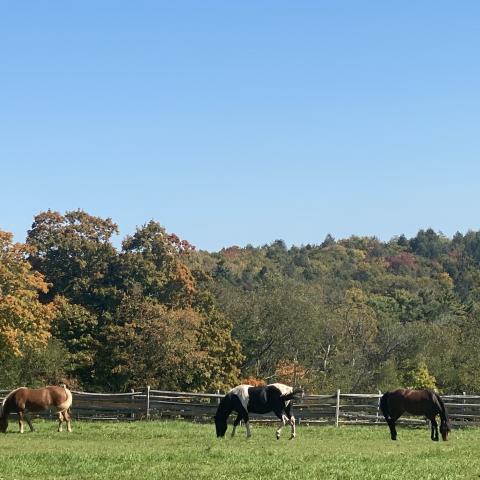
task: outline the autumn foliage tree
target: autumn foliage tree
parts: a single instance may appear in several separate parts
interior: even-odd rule
[[[33,268],[42,273],[52,286],[44,300],[51,300],[57,295],[62,295],[71,302],[99,311],[114,307],[118,301],[115,286],[112,282],[117,263],[118,253],[110,242],[111,237],[118,232],[117,226],[109,219],[104,219],[90,215],[82,210],[71,211],[63,214],[49,210],[37,215],[27,236],[27,244],[36,248],[29,257]]]
[[[402,385],[429,385],[432,378],[442,392],[478,391],[479,385],[477,378],[480,305],[480,232],[456,233],[452,240],[429,229],[408,240],[403,234],[385,243],[373,237],[328,238],[322,243],[288,247],[281,239],[260,247],[230,247],[215,253],[199,251],[152,220],[126,237],[119,249],[111,243],[118,226],[110,219],[103,219],[79,210],[63,213],[45,211],[36,216],[25,245],[13,244],[11,234],[0,234],[0,385],[14,385],[25,377],[32,384],[57,378],[62,371],[85,388],[122,390],[147,384],[163,388],[203,390],[228,389],[244,378],[298,383],[312,391],[329,392],[337,388],[353,391],[385,390]]]
[[[103,327],[100,336],[103,345],[98,364],[100,376],[111,390],[126,390],[134,386],[148,384],[155,388],[201,391],[227,387],[236,382],[239,371],[237,364],[240,358],[239,344],[231,339],[227,329],[223,332],[218,328],[210,328],[210,318],[191,308],[177,309],[170,309],[154,300],[143,297],[126,297],[115,313],[111,321]],[[220,337],[228,337],[226,341]]]
[[[54,304],[57,308],[57,312],[52,321],[51,330],[53,335],[56,339],[60,340],[69,353],[68,358],[68,375],[76,379],[79,384],[87,385],[92,382],[95,374],[96,355],[100,347],[98,336],[98,320],[97,315],[81,305],[70,303],[64,296],[55,297]]]
[[[173,388],[207,389],[222,388],[236,382],[242,358],[239,343],[232,338],[232,324],[215,306],[215,301],[204,285],[199,285],[188,263],[188,255],[195,250],[188,242],[166,231],[159,223],[151,221],[136,230],[134,234],[125,238],[119,252],[109,241],[118,228],[111,220],[92,216],[80,210],[64,213],[48,211],[37,215],[28,236],[28,242],[33,248],[29,261],[53,284],[51,290],[42,294],[43,301],[58,307],[52,330],[55,337],[61,340],[70,353],[71,373],[84,385],[100,388],[123,389],[133,385],[148,383]]]
[[[121,280],[123,290],[130,294],[139,294],[152,298],[165,305],[172,308],[182,308],[191,306],[197,291],[194,278],[189,268],[182,261],[181,257],[193,249],[188,242],[182,241],[175,235],[167,234],[166,230],[157,222],[151,221],[145,225],[141,227],[131,236],[127,236],[122,244],[121,265]]]
[[[26,257],[34,253],[34,249],[23,244],[12,242],[12,234],[0,230],[0,357],[11,354],[20,357],[26,348],[37,350],[45,348],[50,337],[50,326],[56,312],[54,304],[43,304],[39,299],[39,293],[47,294],[49,286],[42,274],[32,268]]]
[[[192,310],[170,310],[154,300],[138,296],[139,297],[127,297],[118,308],[110,322],[103,327],[101,334],[101,340],[105,347],[100,354],[99,365],[101,376],[112,390],[125,390],[136,385],[150,385],[157,388],[176,389],[193,388],[194,371],[200,359],[208,353],[199,349],[198,340],[201,321],[200,315]]]

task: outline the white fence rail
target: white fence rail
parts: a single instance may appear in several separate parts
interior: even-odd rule
[[[193,419],[197,421],[210,421],[223,394],[166,391],[147,388],[140,390],[134,390],[124,393],[99,393],[73,391],[72,416],[77,419],[102,420],[127,420],[165,418],[176,418]],[[333,395],[305,395],[295,400],[294,413],[298,422],[312,424],[372,424],[385,423],[379,408],[380,392],[373,394],[343,393],[339,389]],[[480,424],[480,395],[442,395],[452,424],[461,425]],[[276,420],[273,415],[251,415],[252,421],[268,422]],[[404,423],[423,424],[424,420],[418,417],[414,418],[403,417],[399,420]],[[0,390],[0,401],[10,392],[6,390]],[[54,416],[47,412],[44,416]]]

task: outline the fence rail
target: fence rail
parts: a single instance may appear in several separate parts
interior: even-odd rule
[[[72,416],[77,419],[102,420],[130,420],[160,418],[181,418],[199,421],[210,421],[223,394],[214,393],[181,392],[151,389],[148,387],[143,390],[134,390],[124,393],[100,393],[73,391]],[[343,393],[339,390],[332,395],[306,395],[295,400],[294,413],[298,422],[312,424],[372,424],[385,423],[379,408],[380,392],[373,394]],[[457,425],[480,424],[480,395],[442,395],[452,424]],[[277,421],[273,415],[259,415],[251,414],[252,421],[263,422]],[[401,417],[400,422],[420,425],[426,422],[420,418]],[[9,390],[0,390],[0,402],[8,394]],[[53,417],[53,413],[47,411],[42,417]]]

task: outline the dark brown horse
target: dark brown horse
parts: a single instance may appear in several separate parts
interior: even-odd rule
[[[39,412],[47,409],[52,408],[57,412],[59,421],[58,431],[62,431],[62,422],[66,422],[68,431],[71,432],[71,421],[69,413],[69,409],[72,403],[72,394],[65,386],[61,387],[55,386],[46,386],[48,387],[37,389],[31,389],[24,387],[17,388],[8,394],[5,398],[0,408],[0,432],[5,433],[8,426],[8,418],[11,413],[18,413],[19,421],[20,433],[23,433],[23,421],[25,420],[29,426],[31,431],[35,431],[30,419],[25,412]]]
[[[439,441],[438,430],[438,424],[435,417],[439,415],[441,420],[440,431],[443,440],[446,441],[450,428],[447,414],[444,403],[438,394],[430,390],[425,389],[423,390],[399,389],[394,391],[385,393],[380,400],[380,408],[389,426],[392,440],[396,440],[397,436],[395,425],[396,420],[405,412],[415,415],[425,416],[431,423],[431,439],[435,441]]]

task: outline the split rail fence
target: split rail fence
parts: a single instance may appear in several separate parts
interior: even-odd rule
[[[135,390],[125,393],[94,393],[73,391],[72,415],[74,419],[97,420],[131,420],[169,418],[186,419],[198,421],[211,421],[223,393],[200,393],[157,390],[148,387],[143,390]],[[338,389],[334,395],[305,395],[296,399],[293,411],[298,423],[315,424],[372,424],[385,423],[379,407],[381,392],[374,394],[363,394],[343,393]],[[452,424],[457,425],[480,425],[480,395],[442,395]],[[279,421],[272,415],[251,415],[252,421],[261,422]],[[401,417],[400,423],[405,423],[422,425],[426,422],[420,418]],[[0,389],[0,402],[8,392]],[[51,411],[41,415],[48,418],[55,416]]]

